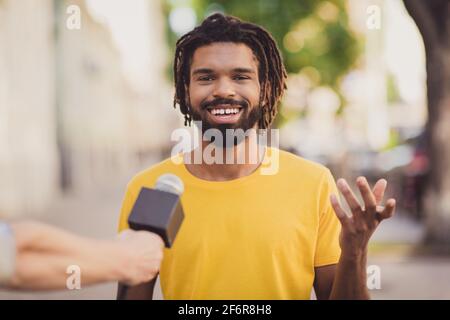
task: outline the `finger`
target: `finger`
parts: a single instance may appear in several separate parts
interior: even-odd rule
[[[386,203],[386,205],[383,211],[379,212],[377,212],[377,217],[379,221],[381,221],[385,219],[391,218],[394,214],[396,206],[396,202],[395,199],[389,199]]]
[[[383,199],[387,184],[387,182],[385,179],[381,179],[377,181],[372,191],[375,197],[376,204],[379,205],[381,204]]]
[[[330,201],[337,217],[341,223],[343,227],[349,227],[350,220],[348,216],[345,211],[344,211],[340,205],[336,195],[335,194],[331,194],[330,197]]]
[[[361,194],[363,200],[365,205],[365,210],[370,213],[370,214],[375,215],[376,211],[376,202],[375,197],[372,192],[366,178],[364,177],[358,177],[356,182]]]
[[[337,185],[339,189],[343,195],[350,208],[354,217],[355,216],[361,215],[362,211],[361,205],[350,188],[345,180],[346,179],[340,179],[337,181]]]

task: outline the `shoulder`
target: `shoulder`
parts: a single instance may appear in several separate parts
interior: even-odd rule
[[[321,180],[331,175],[330,171],[327,167],[322,164],[309,160],[287,151],[279,150],[280,167],[280,171],[286,174],[296,176],[301,176],[303,179],[308,178],[315,180]]]

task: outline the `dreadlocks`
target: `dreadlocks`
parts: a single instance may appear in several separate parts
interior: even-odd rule
[[[216,42],[230,42],[246,44],[257,58],[259,63],[259,80],[261,87],[260,99],[261,113],[261,118],[259,121],[259,129],[267,129],[273,121],[277,113],[277,105],[282,96],[285,89],[287,89],[286,82],[287,74],[279,51],[274,40],[270,34],[260,26],[250,23],[245,22],[235,17],[216,13],[205,19],[202,24],[183,36],[177,41],[174,62],[174,76],[175,86],[174,109],[178,103],[181,113],[185,116],[185,125],[191,124],[192,118],[187,91],[189,86],[191,61],[194,53],[197,48]]]

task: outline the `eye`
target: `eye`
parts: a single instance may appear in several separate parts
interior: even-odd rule
[[[201,76],[203,77],[199,77],[198,80],[201,81],[209,81],[213,80],[213,77],[211,76]]]
[[[240,75],[238,75],[233,78],[236,80],[246,80],[250,79],[249,77]]]

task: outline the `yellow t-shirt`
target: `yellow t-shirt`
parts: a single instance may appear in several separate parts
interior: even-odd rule
[[[309,299],[314,279],[314,267],[336,264],[340,256],[339,239],[340,225],[330,204],[329,193],[337,193],[335,182],[329,170],[323,166],[278,149],[267,148],[265,157],[275,150],[279,152],[278,173],[271,175],[261,174],[262,166],[246,177],[228,181],[206,181],[193,176],[186,168],[179,154],[176,165],[170,158],[146,170],[134,177],[128,186],[121,213],[119,230],[128,228],[127,219],[141,187],[153,188],[157,178],[164,173],[174,173],[184,182],[185,190],[181,198],[185,218],[171,249],[165,249],[160,272],[161,288],[165,299]]]

